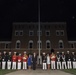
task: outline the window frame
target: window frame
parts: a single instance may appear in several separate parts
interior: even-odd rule
[[[16,49],[19,49],[21,48],[21,42],[22,41],[18,40],[16,42]],[[19,48],[18,48],[17,44],[19,43]]]
[[[5,43],[5,50],[6,49],[10,48],[9,47],[9,43]],[[7,44],[8,46],[7,48],[6,46]]]
[[[29,37],[30,36],[34,36],[34,31],[33,30],[29,30]],[[32,33],[32,35],[30,35],[31,31]]]
[[[60,30],[56,30],[56,36],[60,36]],[[59,35],[57,35],[57,32],[59,32]]]
[[[47,40],[46,43],[46,49],[50,49],[51,47],[51,45],[50,40]],[[47,48],[47,43],[49,43],[49,48]]]
[[[64,30],[60,30],[60,37],[61,36],[65,36],[64,35]],[[63,33],[63,35],[61,33],[62,31]]]
[[[19,31],[17,30],[15,30],[15,36],[19,36]],[[18,32],[18,35],[16,35],[16,32]]]
[[[28,44],[28,49],[33,49],[33,40],[30,40]],[[30,43],[32,43],[32,48],[30,48]]]
[[[46,36],[50,36],[50,30],[46,30],[45,33]],[[49,32],[49,35],[47,35],[47,32]]]
[[[23,30],[20,30],[19,32],[19,36],[23,36]],[[22,32],[22,35],[20,35],[20,32]]]
[[[76,47],[75,46],[74,43],[70,43],[70,46],[72,49]],[[73,46],[73,47],[72,48],[72,46]]]
[[[40,36],[42,36],[42,31],[40,29]],[[39,36],[39,29],[37,32],[37,36]]]
[[[64,49],[64,45],[63,40],[59,40],[59,49]],[[62,43],[62,48],[60,47],[60,43]]]

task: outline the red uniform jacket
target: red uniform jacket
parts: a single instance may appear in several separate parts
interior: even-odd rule
[[[22,57],[20,56],[18,56],[18,62],[21,62],[22,61]]]
[[[27,55],[22,57],[23,61],[23,62],[27,62],[28,56]]]
[[[15,62],[17,61],[17,56],[13,55],[12,57],[12,61]]]
[[[50,55],[51,61],[56,61],[56,57],[55,54],[52,54]]]

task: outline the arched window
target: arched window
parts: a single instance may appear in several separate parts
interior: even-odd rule
[[[16,43],[16,48],[19,49],[20,49],[21,44],[20,40],[17,40]]]
[[[42,47],[42,43],[40,39],[40,50]],[[37,48],[39,48],[39,41],[37,41]]]
[[[47,40],[46,43],[46,47],[47,49],[51,48],[51,44],[49,40]]]
[[[28,46],[30,49],[33,48],[33,41],[31,39],[29,42],[29,46]]]
[[[64,45],[62,40],[59,40],[59,48],[64,48]]]

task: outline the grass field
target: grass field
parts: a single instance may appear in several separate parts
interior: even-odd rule
[[[62,70],[62,71],[73,74],[74,75],[76,75],[76,69],[66,69]]]
[[[0,75],[4,75],[8,73],[16,71],[17,70],[4,70],[0,69]]]

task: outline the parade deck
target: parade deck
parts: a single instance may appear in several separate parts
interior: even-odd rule
[[[46,70],[39,69],[35,70],[19,70],[11,73],[5,74],[8,75],[74,75],[69,73],[68,73],[58,70]]]

